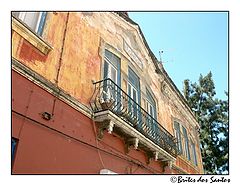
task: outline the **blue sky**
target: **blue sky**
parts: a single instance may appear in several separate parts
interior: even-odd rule
[[[128,12],[131,19],[140,25],[142,31],[151,49],[157,58],[160,59],[159,50],[164,51],[161,55],[163,63],[165,69],[180,91],[182,92],[184,79],[190,79],[191,82],[197,82],[200,74],[205,75],[210,71],[212,72],[216,90],[216,97],[222,99],[226,99],[224,92],[228,90],[228,16],[226,12]]]

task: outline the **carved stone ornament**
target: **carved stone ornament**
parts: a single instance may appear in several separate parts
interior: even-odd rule
[[[131,146],[132,147],[136,150],[138,147],[139,139],[137,138],[128,138],[130,139],[126,139],[125,142],[125,153],[128,154],[130,150]]]
[[[164,94],[165,95],[169,97],[171,99],[172,96],[171,91],[170,91],[168,86],[164,83],[162,83],[162,91]]]
[[[159,152],[155,151],[153,152],[148,152],[146,153],[147,157],[147,164],[149,164],[151,160],[158,161],[159,159]]]
[[[104,132],[106,129],[108,133],[111,134],[113,130],[114,124],[112,121],[108,120],[107,120],[105,121],[104,121],[100,123],[99,124],[97,136],[98,139],[101,140],[103,138]]]
[[[165,165],[163,166],[165,170],[167,168],[172,169],[173,162],[171,161],[167,161],[163,164]]]
[[[143,64],[136,53],[134,51],[127,43],[124,39],[123,46],[124,50],[130,57],[134,62],[135,64],[139,66],[140,69],[143,69]]]
[[[154,154],[154,160],[157,161],[158,159],[158,157],[159,153],[157,152],[152,153]]]

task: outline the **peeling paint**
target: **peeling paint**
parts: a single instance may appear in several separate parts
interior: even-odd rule
[[[158,111],[158,120],[168,131],[174,135],[172,118],[176,118],[185,123],[187,127],[191,125],[188,121],[177,107],[162,91],[162,83],[159,82],[159,74],[156,74],[154,65],[150,58],[146,49],[142,42],[139,34],[135,27],[131,26],[121,19],[115,19],[111,13],[73,12],[69,14],[69,18],[66,30],[66,37],[64,38],[64,32],[67,19],[67,12],[51,13],[49,11],[43,33],[43,39],[47,41],[54,49],[48,55],[44,55],[15,32],[12,35],[12,56],[44,77],[55,84],[59,68],[58,86],[72,96],[85,105],[89,107],[89,101],[94,90],[92,80],[96,81],[101,80],[102,74],[102,58],[99,53],[100,47],[103,51],[106,43],[118,54],[121,59],[122,85],[122,89],[127,93],[127,81],[128,67],[133,66],[139,76],[141,84],[141,95],[146,95],[146,87],[151,89],[156,100]],[[143,68],[137,67],[124,49],[123,41],[125,40],[128,44],[136,56],[143,64]],[[179,162],[179,166],[185,167],[184,163]],[[62,48],[64,39],[65,39],[64,48]],[[142,107],[145,107],[143,100]],[[200,155],[200,150],[196,152]],[[189,169],[189,173],[194,171]],[[62,52],[62,58],[59,57]],[[62,61],[60,66],[59,60]],[[105,42],[100,42],[101,39]]]

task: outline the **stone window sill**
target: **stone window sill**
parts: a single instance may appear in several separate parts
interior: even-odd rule
[[[39,36],[34,32],[26,25],[19,20],[14,17],[12,17],[12,30],[14,30],[16,32],[29,42],[40,51],[44,54],[46,55],[54,48],[51,46],[46,42]]]

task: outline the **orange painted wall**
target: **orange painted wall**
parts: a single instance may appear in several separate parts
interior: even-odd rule
[[[84,104],[88,106],[94,87],[91,80],[100,80],[100,58],[98,54],[100,39],[99,32],[87,26],[85,22],[83,22],[80,16],[76,15],[78,13],[71,13],[69,16],[64,47],[63,53],[62,62],[59,75],[59,87],[66,91],[71,95],[77,99]]]

